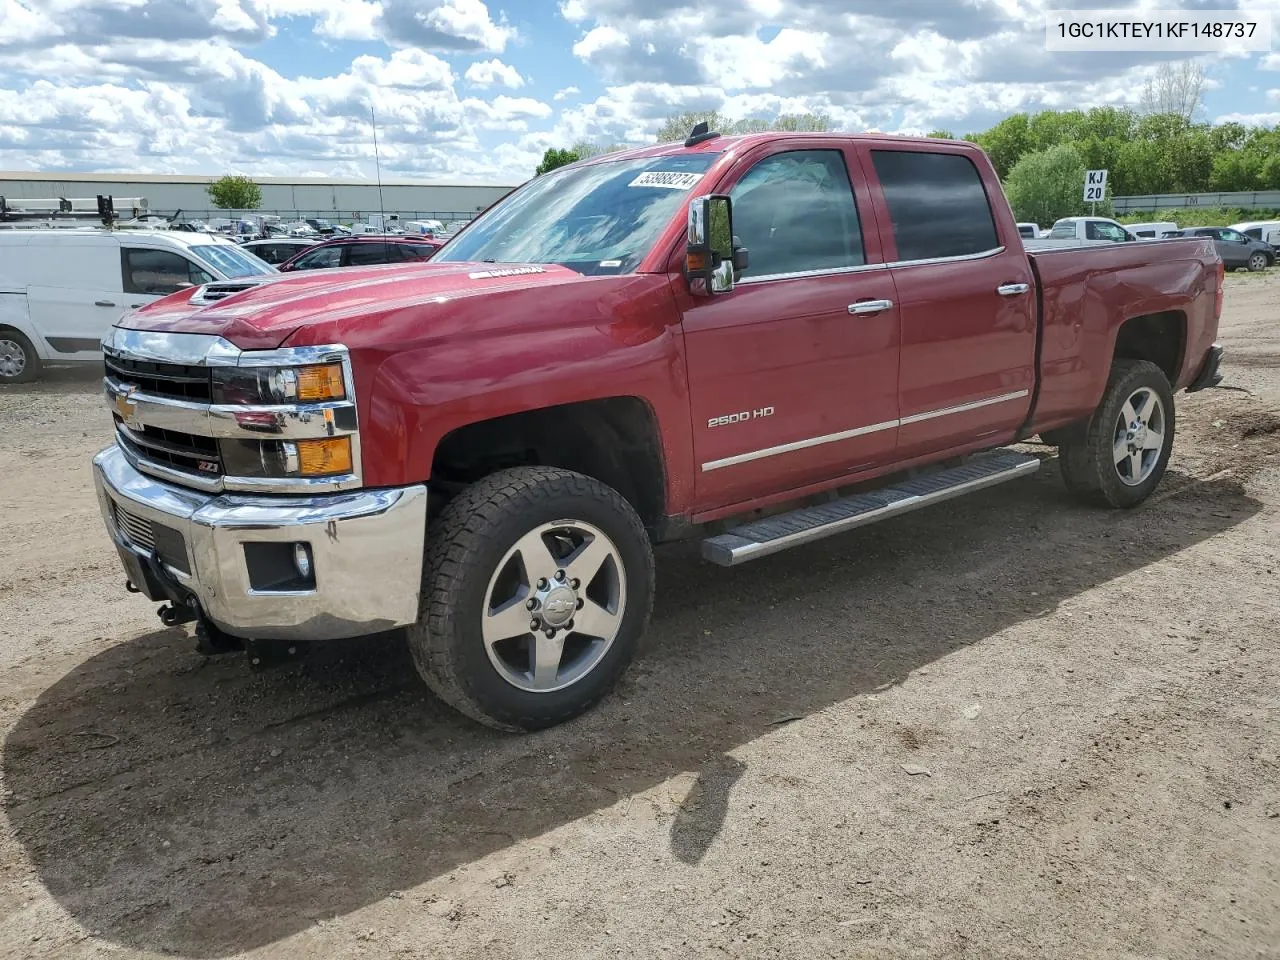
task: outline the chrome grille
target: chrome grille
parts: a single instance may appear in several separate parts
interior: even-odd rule
[[[168,467],[208,478],[220,477],[223,472],[217,441],[211,437],[168,430],[148,425],[130,429],[118,415],[113,414],[119,439],[123,446],[137,455]]]
[[[208,403],[212,398],[211,371],[205,366],[177,364],[129,358],[104,350],[104,363],[106,375],[119,384],[132,385],[149,395],[173,399],[198,401]]]
[[[133,545],[149,553],[155,549],[155,542],[153,529],[151,521],[128,512],[117,503],[113,503],[113,511],[117,527],[127,540]]]

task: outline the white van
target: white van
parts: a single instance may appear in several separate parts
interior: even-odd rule
[[[1255,240],[1262,240],[1269,243],[1274,247],[1280,247],[1276,234],[1280,233],[1280,220],[1270,220],[1268,221],[1251,221],[1232,225],[1232,229],[1236,230]]]
[[[100,362],[102,337],[126,312],[187,286],[199,286],[213,281],[276,273],[276,269],[227,239],[204,234],[167,231],[80,229],[0,229],[0,384],[35,380],[44,363]]]

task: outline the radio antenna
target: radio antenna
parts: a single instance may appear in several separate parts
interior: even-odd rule
[[[376,117],[374,107],[371,100],[370,108],[375,158],[375,166],[379,199],[379,206],[381,222],[381,230],[384,241],[384,257],[389,259],[389,247],[386,240],[387,228],[380,170],[380,156],[378,147]]]

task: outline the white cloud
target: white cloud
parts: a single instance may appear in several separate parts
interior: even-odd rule
[[[334,39],[368,41],[378,38],[377,26],[382,10],[381,3],[372,0],[257,0],[270,18],[310,18],[316,21],[315,30],[322,36]]]
[[[381,0],[380,32],[384,39],[393,44],[439,50],[501,52],[517,32],[501,18],[495,22],[483,0]]]
[[[526,81],[515,68],[495,58],[488,61],[478,61],[470,65],[465,72],[465,77],[468,82],[479,87],[487,87],[498,84],[512,89],[516,89],[524,85]]]
[[[572,85],[556,91],[553,97],[554,101],[560,101],[572,96],[576,96],[582,92],[577,86]]]

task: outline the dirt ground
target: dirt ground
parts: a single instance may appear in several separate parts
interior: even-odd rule
[[[1120,515],[1077,506],[1065,496],[1052,464],[1034,478],[730,571],[700,564],[694,544],[661,551],[657,607],[645,650],[618,693],[585,718],[542,734],[513,738],[482,729],[432,701],[393,637],[333,645],[303,665],[258,675],[239,656],[204,660],[184,631],[162,628],[149,602],[127,594],[90,488],[89,457],[109,440],[109,419],[91,375],[0,391],[0,643],[3,798],[0,819],[0,957],[566,958],[589,957],[1280,957],[1280,274],[1230,277],[1222,339],[1228,350],[1225,388],[1179,399],[1179,442],[1163,489],[1144,508]]]

